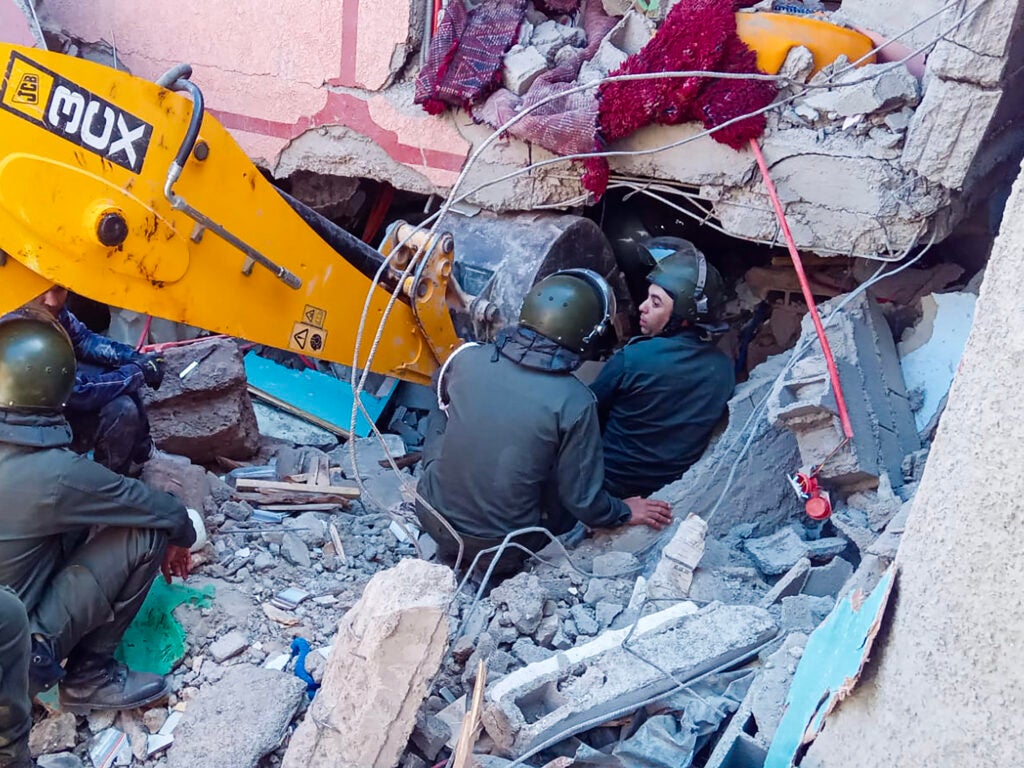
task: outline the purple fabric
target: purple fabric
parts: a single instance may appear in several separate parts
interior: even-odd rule
[[[550,96],[565,92],[576,86],[576,78],[583,63],[593,58],[603,40],[620,19],[606,15],[601,0],[587,0],[583,12],[583,27],[587,35],[588,45],[573,57],[538,77],[526,94],[520,97],[505,89],[499,89],[484,103],[473,110],[474,117],[496,128],[504,124],[517,113]],[[559,154],[574,154],[594,151],[598,112],[597,89],[593,88],[555,99],[532,112],[508,130],[511,135]]]
[[[432,114],[440,113],[448,106],[467,108],[489,94],[498,84],[504,55],[515,42],[528,0],[490,0],[467,12],[462,0],[451,0],[430,46],[427,63],[421,70],[417,79],[414,101]]]

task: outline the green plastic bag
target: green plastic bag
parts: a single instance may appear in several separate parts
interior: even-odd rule
[[[209,607],[215,594],[213,584],[199,590],[177,583],[168,584],[159,576],[154,582],[139,612],[127,630],[115,654],[115,658],[134,670],[164,675],[170,672],[178,661],[185,655],[186,635],[183,628],[173,615],[174,609],[186,602],[198,607]]]

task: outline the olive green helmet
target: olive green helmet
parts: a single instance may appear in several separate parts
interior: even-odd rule
[[[615,296],[607,281],[597,273],[588,269],[566,269],[554,273],[536,283],[524,299],[520,312],[519,323],[572,351],[585,356],[594,352],[599,340],[607,330],[616,311]]]
[[[692,243],[682,238],[665,236],[652,238],[641,244],[657,264],[648,276],[647,281],[664,289],[673,299],[672,318],[693,323],[705,323],[714,322],[725,297],[724,282],[719,272]]]
[[[44,411],[58,411],[63,408],[71,394],[74,385],[76,364],[72,343],[63,328],[47,313],[30,308],[24,308],[0,318],[0,409]]]

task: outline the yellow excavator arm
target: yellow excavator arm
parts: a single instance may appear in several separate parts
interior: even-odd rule
[[[337,362],[352,365],[358,327],[369,297],[360,368],[395,285],[401,287],[369,369],[422,384],[459,343],[448,309],[467,300],[451,276],[454,255],[451,236],[426,237],[408,227],[393,227],[382,255],[270,185],[225,129],[204,111],[202,95],[182,66],[154,83],[91,62],[29,48],[0,45],[0,314],[14,309],[56,283],[101,302]],[[379,269],[382,285],[370,288]]]

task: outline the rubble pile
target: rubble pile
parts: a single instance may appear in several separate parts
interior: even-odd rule
[[[870,592],[894,561],[950,376],[945,370],[961,335],[954,319],[973,308],[972,293],[928,293],[948,275],[933,278],[917,275],[902,287],[908,306],[882,309],[874,299],[839,294],[822,312],[836,311],[829,333],[846,389],[860,439],[835,456],[827,455],[840,438],[834,401],[809,321],[793,335],[796,352],[777,355],[754,367],[729,402],[729,421],[697,464],[657,495],[673,504],[677,522],[660,534],[643,527],[585,533],[578,529],[551,543],[515,577],[488,583],[479,567],[458,587],[450,568],[429,563],[432,542],[418,531],[408,510],[415,473],[424,400],[404,395],[390,417],[404,432],[335,445],[330,451],[264,436],[249,461],[217,475],[184,457],[162,453],[145,465],[143,479],[202,509],[210,535],[187,585],[207,599],[175,608],[188,648],[171,673],[171,700],[144,711],[73,716],[55,710],[41,713],[30,741],[41,765],[232,766],[428,766],[443,760],[456,748],[483,669],[476,717],[483,728],[472,743],[477,765],[502,766],[520,758],[533,765],[590,764],[631,765],[631,754],[666,765],[734,766],[740,756],[766,755],[805,644],[846,595]],[[173,404],[179,390],[209,391],[213,403],[237,376],[242,361],[228,341],[204,342],[173,359],[184,366],[211,349],[197,368],[208,380],[180,378],[166,400]],[[808,519],[785,474],[825,460],[833,513],[825,522]],[[944,351],[931,366],[919,362],[929,347]],[[215,443],[203,455],[224,456]],[[200,413],[217,411],[198,398]],[[751,270],[746,283],[767,279]]]

